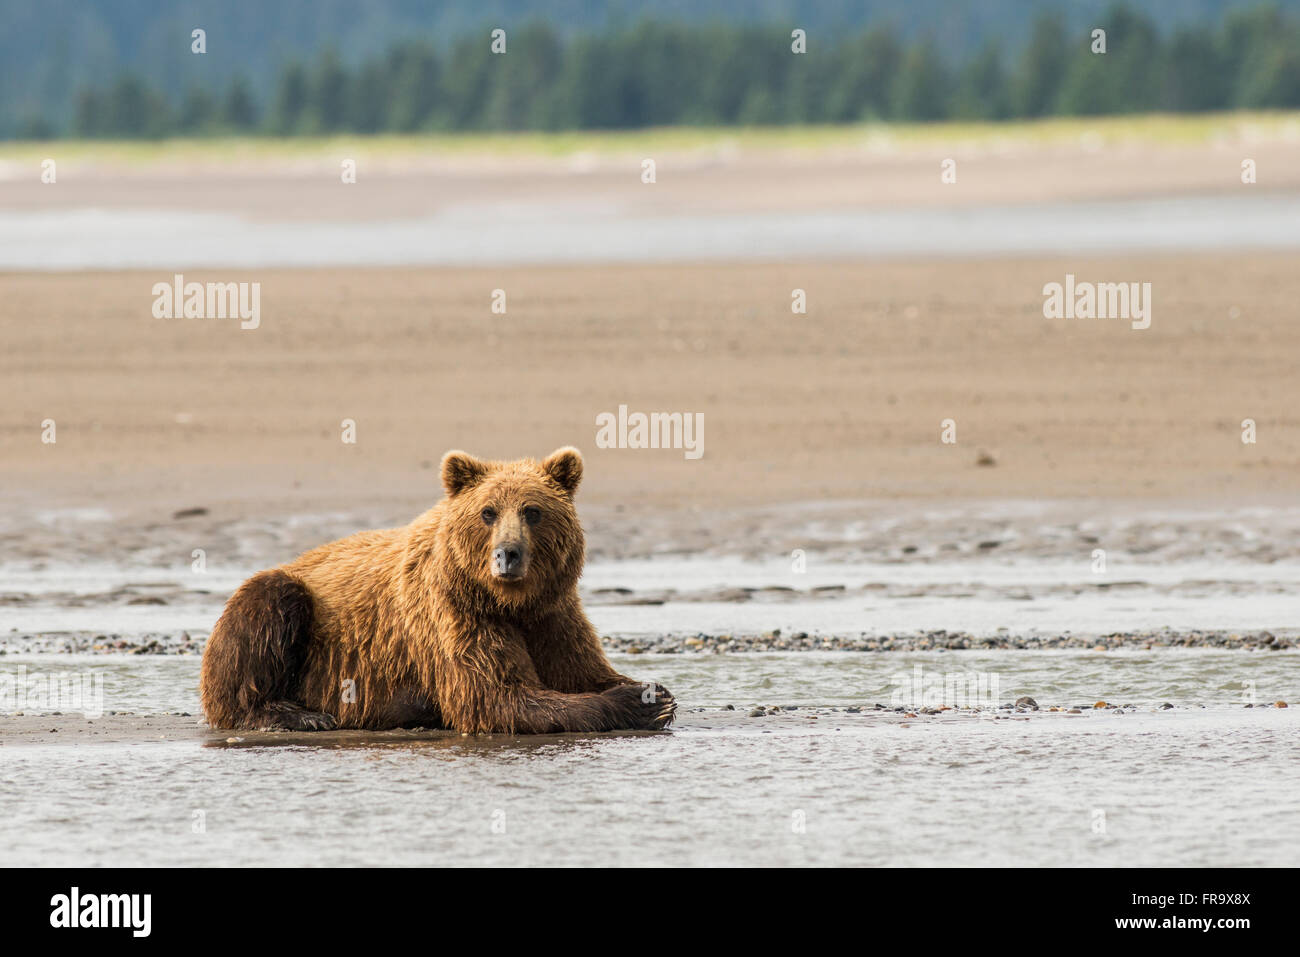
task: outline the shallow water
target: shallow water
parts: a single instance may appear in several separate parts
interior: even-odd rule
[[[821,212],[643,216],[613,206],[581,207],[538,203],[503,206],[453,206],[430,218],[367,222],[254,222],[233,214],[176,210],[83,208],[51,211],[7,211],[0,219],[0,269],[61,270],[143,268],[412,265],[449,265],[788,259],[802,257],[972,256],[1174,250],[1292,248],[1300,245],[1300,198],[1286,193],[976,207]]]
[[[1296,699],[1297,654],[1172,649],[1148,652],[797,653],[714,656],[614,656],[616,666],[638,677],[656,677],[674,690],[684,711],[681,730],[658,736],[525,739],[457,737],[357,747],[263,746],[160,742],[100,744],[67,736],[57,744],[0,746],[0,864],[771,864],[1288,865],[1300,850],[1300,803],[1296,795],[1300,711],[1243,707],[1243,682],[1252,682],[1258,700]],[[1025,720],[921,718],[901,724],[836,711],[809,717],[806,707],[890,703],[890,694],[919,666],[928,674],[981,672],[999,677],[999,698],[1031,693],[1042,705],[1091,703],[1100,697],[1136,708],[1123,714],[1034,715]],[[197,659],[46,655],[0,658],[0,670],[104,669],[105,708],[143,712],[196,709]],[[756,703],[805,706],[778,719],[739,717]],[[203,811],[204,833],[193,832],[196,811]],[[741,713],[710,710],[730,703]],[[1165,700],[1179,707],[1153,712]]]
[[[1044,706],[1088,704],[1103,700],[1148,710],[1167,702],[1180,706],[1219,710],[1237,708],[1251,700],[1300,702],[1300,652],[1198,649],[1124,649],[1106,652],[1047,649],[1036,651],[978,650],[901,652],[758,652],[721,655],[691,654],[611,654],[617,668],[639,679],[655,679],[671,688],[684,709],[769,705],[836,706],[891,704],[892,692],[912,681],[918,664],[925,674],[979,674],[996,677],[997,700],[972,704],[1001,704],[1027,694]],[[68,674],[102,676],[103,710],[141,714],[198,712],[198,656],[140,655],[10,654],[0,657],[0,674]],[[1247,688],[1253,688],[1255,699],[1246,697]]]
[[[1096,634],[1153,629],[1287,630],[1296,627],[1296,587],[1300,580],[1300,564],[1285,561],[1270,565],[1233,564],[1211,561],[1129,564],[1095,575],[1086,556],[1070,560],[959,561],[900,564],[836,562],[810,568],[806,574],[791,575],[786,560],[767,562],[677,559],[592,563],[584,575],[583,586],[595,593],[587,608],[594,623],[605,634],[639,635],[711,633],[760,634],[775,629],[816,634],[893,634],[944,629],[976,635],[1050,633]],[[603,606],[599,590],[636,584],[626,605]],[[709,601],[710,590],[753,588],[753,594],[723,601]],[[654,595],[666,592],[662,605],[635,604],[640,594]],[[769,591],[774,586],[794,587],[794,592]]]
[[[832,562],[812,565],[805,574],[791,575],[789,560],[693,559],[676,557],[590,562],[580,581],[589,616],[601,634],[634,637],[663,635],[797,633],[845,635],[884,635],[943,629],[976,635],[1073,633],[1082,635],[1159,629],[1285,632],[1297,628],[1295,592],[1300,582],[1300,562],[1261,564],[1209,560],[1115,565],[1108,574],[1094,574],[1086,552],[1075,559],[1029,558],[898,563]],[[66,632],[119,635],[191,632],[198,636],[209,632],[230,592],[257,567],[197,576],[184,572],[87,562],[77,566],[45,566],[35,569],[0,566],[0,599],[6,603],[0,620],[5,633],[43,634]]]

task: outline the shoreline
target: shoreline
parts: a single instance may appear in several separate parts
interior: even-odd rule
[[[1030,698],[982,708],[892,706],[876,703],[842,706],[776,705],[701,707],[680,711],[671,729],[663,732],[612,732],[530,735],[470,734],[444,729],[399,729],[380,731],[276,732],[212,730],[201,717],[186,712],[149,715],[109,712],[97,719],[64,713],[0,715],[0,747],[189,744],[218,748],[295,747],[338,748],[462,747],[473,750],[506,747],[540,747],[578,740],[604,740],[633,737],[646,738],[719,731],[749,732],[850,730],[883,725],[907,728],[911,722],[930,724],[999,720],[1089,720],[1134,715],[1176,716],[1210,711],[1204,706],[1139,706],[1101,701],[1087,703],[1039,705]],[[1213,709],[1214,713],[1234,713],[1244,709],[1282,711],[1290,707],[1285,701]]]

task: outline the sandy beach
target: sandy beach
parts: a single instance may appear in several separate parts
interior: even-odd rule
[[[1300,491],[1300,387],[1293,368],[1300,341],[1294,307],[1300,288],[1291,254],[1004,261],[454,270],[404,269],[261,272],[261,327],[242,331],[236,321],[153,318],[154,273],[7,274],[0,314],[5,333],[0,441],[7,495],[19,511],[60,506],[119,508],[170,515],[173,509],[233,502],[252,510],[360,508],[381,500],[416,506],[437,496],[436,463],[444,450],[460,446],[488,458],[538,454],[573,443],[588,457],[582,503],[705,514],[732,506],[845,499],[1198,499],[1212,505],[1284,502]],[[1152,283],[1151,328],[1135,331],[1123,320],[1044,319],[1042,287],[1068,274]],[[596,416],[622,405],[632,410],[704,413],[704,457],[691,461],[680,450],[597,449]],[[791,289],[807,290],[808,314],[791,314]],[[491,313],[493,289],[506,290],[507,314]],[[1246,418],[1257,423],[1257,444],[1240,441]],[[41,442],[46,418],[57,422],[57,443]],[[956,422],[956,443],[940,441],[944,419]],[[341,441],[344,419],[356,422],[356,444]],[[197,281],[243,278],[199,273],[185,277]]]
[[[154,524],[185,508],[229,509],[251,519],[325,511],[409,517],[439,495],[435,464],[449,447],[497,458],[539,454],[573,443],[588,457],[581,507],[655,516],[653,538],[707,548],[700,526],[762,533],[745,509],[857,501],[910,502],[1073,501],[1104,509],[1111,503],[1179,503],[1206,510],[1289,504],[1300,490],[1295,249],[1150,249],[1146,252],[981,255],[977,235],[961,257],[789,256],[773,261],[382,267],[6,271],[0,279],[0,461],[16,524],[40,509],[107,509],[126,527]],[[309,249],[311,232],[355,225],[397,242],[405,220],[445,213],[427,235],[466,236],[504,220],[544,244],[574,241],[552,225],[665,222],[730,236],[756,215],[772,229],[798,213],[805,228],[833,234],[854,217],[947,215],[947,226],[1009,218],[1004,234],[1035,226],[1033,210],[1047,207],[1054,232],[1067,240],[1099,202],[1112,211],[1089,226],[1122,247],[1124,218],[1178,213],[1178,197],[1222,204],[1197,208],[1185,228],[1206,231],[1237,207],[1247,232],[1262,204],[1291,202],[1300,186],[1300,122],[1291,116],[1245,115],[1056,121],[995,127],[921,126],[709,133],[659,130],[559,138],[508,137],[153,144],[50,144],[18,146],[0,169],[0,210],[33,226],[32,247],[78,243],[69,214],[114,246],[112,223],[156,214],[161,237],[184,248],[217,212],[256,229],[297,229]],[[187,281],[260,283],[259,328],[241,330],[238,320],[154,318],[154,285],[180,272]],[[703,415],[703,455],[596,447],[596,416],[627,409]],[[1045,284],[1082,281],[1151,284],[1151,327],[1134,330],[1126,319],[1044,319]],[[353,155],[372,178],[341,186],[338,157]],[[662,175],[649,187],[637,177],[644,153],[658,156]],[[47,152],[60,160],[56,185],[34,175]],[[1260,180],[1243,193],[1241,157],[1257,162]],[[939,162],[960,157],[957,183],[940,182]],[[121,234],[122,246],[140,246],[146,222]],[[1255,421],[1257,442],[1242,444],[1243,419]],[[806,313],[791,312],[793,290],[806,293]],[[44,420],[56,422],[57,443],[42,442]],[[940,441],[944,420],[955,422],[955,443]],[[355,422],[355,444],[342,442],[343,420]],[[619,521],[618,540],[643,534]],[[341,254],[366,260],[360,241]]]

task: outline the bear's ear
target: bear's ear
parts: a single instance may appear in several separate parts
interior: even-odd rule
[[[582,480],[583,468],[582,457],[578,450],[572,447],[565,447],[555,451],[543,461],[542,468],[553,481],[571,497]]]
[[[460,450],[452,450],[445,454],[441,462],[441,477],[444,488],[449,496],[454,496],[460,492],[477,484],[486,474],[489,468],[488,464]]]

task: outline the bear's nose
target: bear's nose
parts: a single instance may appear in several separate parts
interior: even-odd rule
[[[492,571],[494,576],[509,579],[521,577],[523,565],[523,551],[520,546],[512,543],[497,546],[493,551]]]

